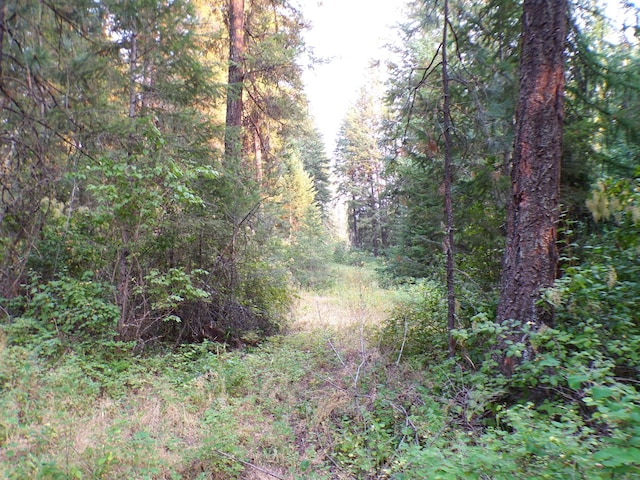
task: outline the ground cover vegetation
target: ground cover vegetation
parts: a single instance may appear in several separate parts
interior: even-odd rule
[[[373,79],[350,109],[339,131],[332,170],[323,140],[308,115],[300,76],[304,64],[313,60],[302,39],[307,23],[294,3],[276,0],[5,1],[0,4],[0,453],[0,477],[9,479],[159,478],[408,478],[552,478],[625,479],[640,476],[640,53],[636,7],[624,3],[613,18],[605,3],[525,0],[409,2],[386,84]],[[347,208],[349,246],[330,232],[334,191]],[[554,35],[541,35],[552,23]]]

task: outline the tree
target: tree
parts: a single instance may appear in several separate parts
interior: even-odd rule
[[[454,270],[455,266],[454,259],[454,224],[452,194],[452,160],[451,109],[449,68],[447,55],[448,50],[449,12],[449,0],[444,0],[443,15],[443,34],[441,48],[443,101],[442,105],[444,146],[444,177],[443,182],[445,219],[444,251],[446,259],[446,277],[448,312],[447,317],[449,356],[453,357],[455,353],[455,342],[452,333],[455,328],[455,317],[456,303]]]
[[[92,53],[93,44],[101,42],[102,34],[99,18],[103,6],[90,1],[62,5],[58,2],[4,1],[0,3],[0,137],[0,262],[0,296],[11,297],[18,293],[28,267],[27,263],[51,211],[51,202],[77,193],[77,189],[61,182],[66,171],[76,165],[80,158],[87,155],[87,137],[84,125],[94,114],[88,106],[100,94],[104,70],[103,65]]]
[[[287,143],[293,138],[298,138],[297,125],[305,124],[308,109],[301,79],[301,69],[298,60],[304,49],[302,33],[307,24],[291,2],[284,0],[252,0],[247,7],[245,27],[246,35],[244,128],[243,143],[246,166],[253,164],[253,176],[261,188],[271,194],[270,189],[277,188],[282,165],[281,159],[288,147]]]
[[[236,161],[240,160],[242,142],[241,138],[243,110],[243,95],[245,70],[244,65],[244,57],[246,52],[245,39],[245,27],[244,0],[228,0],[229,58],[225,141],[225,158]]]
[[[313,126],[310,120],[301,125],[296,129],[294,142],[295,146],[299,151],[305,170],[311,175],[316,193],[316,200],[325,219],[329,214],[330,203],[332,199],[329,163],[321,133]]]
[[[376,107],[376,101],[370,93],[363,89],[359,98],[347,113],[340,129],[336,149],[336,172],[339,178],[338,193],[346,198],[347,203],[350,240],[355,247],[370,251],[377,256],[383,247],[387,247],[386,216],[385,211],[386,207],[383,193],[385,184],[383,156],[379,143],[380,133],[380,115]]]
[[[507,25],[495,18],[511,5],[503,1],[474,4],[449,0],[447,74],[450,79],[448,96],[450,111],[454,117],[448,129],[444,126],[442,40],[444,18],[442,8],[422,2],[414,2],[411,22],[402,29],[405,36],[401,61],[394,64],[388,91],[392,121],[387,124],[387,134],[395,143],[395,153],[387,168],[394,172],[392,190],[397,220],[393,230],[393,255],[389,263],[391,272],[400,276],[428,277],[444,271],[446,256],[443,251],[445,233],[452,234],[456,256],[455,269],[474,279],[474,288],[485,294],[495,287],[499,271],[501,252],[495,245],[503,239],[501,227],[508,183],[504,171],[505,158],[509,158],[513,144],[514,76],[516,55],[511,44],[518,44],[512,21]],[[457,228],[448,229],[444,204],[447,198],[444,162],[446,129],[450,132],[451,199]]]
[[[520,65],[520,88],[516,113],[516,133],[511,171],[511,195],[507,215],[507,233],[497,317],[498,322],[504,323],[513,320],[535,327],[552,323],[552,315],[539,303],[541,290],[553,285],[558,267],[557,226],[559,215],[560,172],[562,145],[564,78],[564,56],[567,31],[567,4],[565,0],[525,0],[523,5],[522,38]],[[511,353],[502,356],[500,368],[504,374],[511,374],[517,360]],[[522,340],[522,331],[516,331],[502,339],[502,347]],[[531,357],[531,348],[527,346],[522,358]]]

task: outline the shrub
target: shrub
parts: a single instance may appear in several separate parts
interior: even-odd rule
[[[10,344],[30,346],[38,353],[48,356],[57,356],[67,349],[75,349],[86,343],[94,344],[113,340],[120,313],[118,307],[107,299],[111,291],[108,286],[91,280],[90,274],[86,274],[81,280],[65,277],[40,283],[37,277],[32,278],[30,284],[26,286],[25,294],[12,300],[10,309],[16,316],[6,327]]]
[[[443,286],[434,281],[427,281],[423,280],[404,287],[404,299],[398,302],[391,312],[380,333],[381,345],[396,353],[406,355],[428,354],[434,358],[442,359],[447,354],[446,305],[446,299]]]

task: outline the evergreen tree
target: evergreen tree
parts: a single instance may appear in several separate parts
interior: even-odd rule
[[[316,193],[315,197],[325,218],[328,216],[332,199],[330,173],[329,159],[325,151],[325,146],[320,132],[308,121],[300,126],[296,131],[291,134],[294,138],[294,142],[295,148],[299,151],[303,166],[312,178],[314,187]]]
[[[83,277],[90,270],[96,281],[106,281],[116,287],[121,316],[118,331],[123,339],[173,338],[180,342],[201,338],[203,326],[218,318],[228,318],[227,330],[256,329],[263,333],[269,330],[270,315],[283,305],[271,307],[266,297],[285,285],[285,277],[277,281],[260,258],[272,232],[262,206],[274,191],[265,194],[253,180],[253,173],[224,162],[225,87],[221,74],[228,63],[227,51],[221,48],[226,32],[221,5],[205,6],[199,2],[154,0],[79,2],[11,2],[2,10],[1,109],[6,131],[3,135],[2,204],[0,257],[2,296],[17,296],[30,268],[47,280],[59,276]],[[301,49],[298,36],[289,35],[286,42],[259,46],[250,41],[251,65],[276,53],[271,48],[280,45],[289,49],[278,58],[291,62],[266,76],[274,86],[284,81],[282,76],[299,70],[294,61]],[[267,144],[279,146],[271,150],[275,187],[281,175],[290,175],[278,156],[288,131],[281,128],[261,132]],[[298,13],[278,8],[280,19],[298,19]],[[291,32],[301,29],[304,22],[290,22]],[[256,97],[255,111],[267,105]],[[260,281],[273,283],[271,290],[260,287]],[[273,24],[258,25],[273,33]],[[296,115],[277,118],[284,124]]]
[[[386,214],[386,201],[384,197],[385,183],[383,155],[380,143],[380,112],[372,95],[363,89],[358,100],[347,113],[339,132],[336,150],[336,173],[338,177],[338,194],[343,196],[347,204],[350,240],[355,247],[369,251],[376,255],[380,254],[387,245]]]
[[[511,149],[513,104],[510,95],[514,90],[512,83],[514,64],[506,46],[497,52],[495,37],[488,28],[493,28],[491,15],[504,11],[488,5],[473,5],[450,1],[451,21],[446,23],[452,28],[446,46],[451,54],[447,57],[448,76],[451,80],[448,97],[453,120],[450,127],[451,145],[452,208],[456,217],[456,228],[452,231],[457,257],[457,268],[474,277],[484,290],[489,290],[494,286],[499,270],[499,250],[495,246],[502,236],[500,228],[505,200],[505,173]],[[445,172],[441,161],[445,152],[442,80],[442,62],[438,61],[443,47],[441,27],[444,21],[439,10],[417,1],[412,8],[410,22],[402,29],[405,33],[401,62],[391,65],[392,73],[388,88],[391,118],[385,129],[395,152],[390,161],[389,169],[394,172],[392,192],[399,219],[394,229],[396,246],[390,260],[391,270],[401,276],[407,275],[428,276],[434,274],[433,266],[440,265],[446,220],[442,206],[445,199]]]
[[[36,243],[40,239],[49,215],[61,214],[58,202],[77,201],[77,189],[63,181],[66,171],[77,167],[79,160],[93,156],[86,126],[94,122],[96,114],[92,107],[95,101],[105,97],[103,77],[106,70],[104,62],[95,55],[95,42],[102,38],[102,5],[91,2],[10,1],[2,2],[0,18],[0,121],[3,126],[0,136],[0,153],[3,159],[0,169],[0,296],[10,297],[16,294],[24,281],[29,259]]]
[[[556,245],[559,208],[560,165],[562,146],[564,75],[564,58],[567,30],[567,4],[562,0],[552,2],[527,0],[524,4],[520,75],[520,89],[516,119],[516,135],[512,171],[512,189],[507,218],[507,234],[497,318],[500,323],[515,320],[535,326],[551,323],[550,315],[539,304],[541,290],[552,286],[556,278],[558,263],[558,254]],[[500,363],[503,374],[512,374],[515,358],[506,354]],[[508,341],[517,340],[519,333],[515,333]],[[528,359],[533,353],[527,348]]]

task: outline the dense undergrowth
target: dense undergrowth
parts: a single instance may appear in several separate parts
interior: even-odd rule
[[[71,322],[52,318],[35,325],[28,316],[3,326],[0,349],[0,476],[11,479],[119,479],[292,478],[307,479],[392,478],[398,479],[635,478],[640,474],[640,396],[637,391],[638,374],[637,271],[622,255],[606,269],[595,264],[576,267],[546,297],[557,306],[557,326],[528,333],[538,355],[534,361],[524,363],[509,380],[499,375],[487,347],[509,328],[493,324],[489,314],[478,311],[466,327],[456,331],[461,356],[454,360],[446,359],[442,288],[434,281],[383,289],[377,286],[375,270],[361,257],[343,256],[359,266],[333,265],[333,283],[325,282],[323,288],[301,291],[293,317],[284,334],[272,337],[257,347],[229,350],[222,344],[207,342],[132,355],[134,345],[82,334],[100,329],[99,321],[112,313],[96,291],[68,294],[66,308],[75,320],[74,329],[59,328]],[[32,311],[47,314],[46,296],[34,291]],[[512,355],[519,355],[521,345],[513,344]],[[83,292],[83,285],[65,285]],[[61,285],[47,286],[58,293]]]

